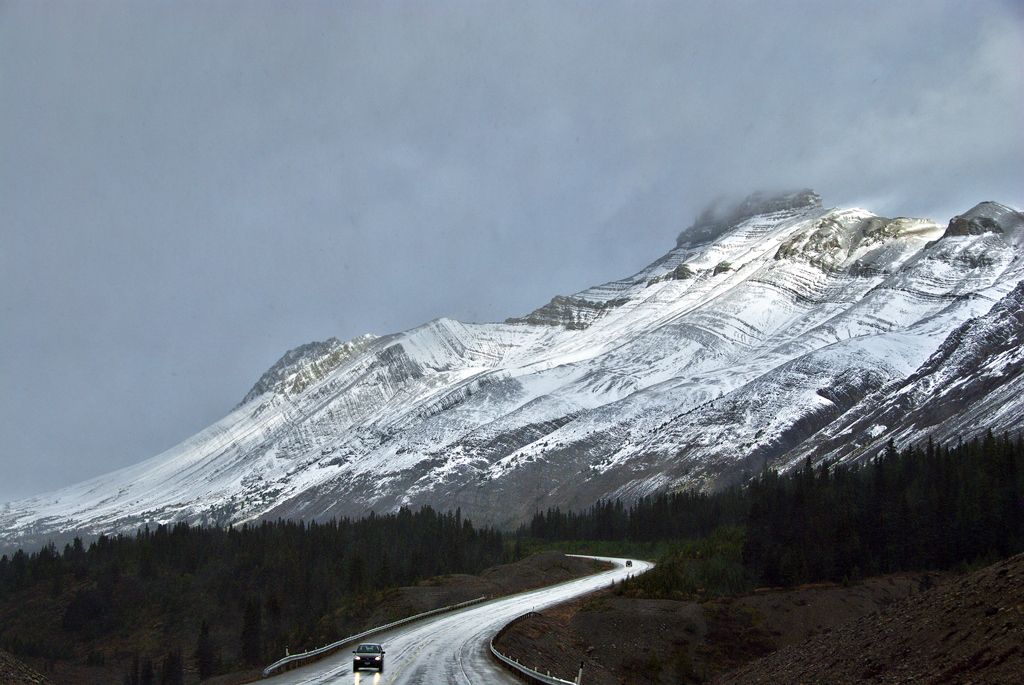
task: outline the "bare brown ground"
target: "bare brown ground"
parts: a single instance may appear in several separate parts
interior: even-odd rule
[[[811,635],[835,631],[843,624],[871,614],[917,593],[924,577],[926,584],[934,581],[934,576],[904,574],[870,579],[852,587],[823,584],[788,590],[770,590],[735,599],[695,602],[626,598],[607,591],[556,608],[521,622],[501,637],[497,648],[533,667],[538,666],[563,679],[574,678],[580,662],[584,662],[584,682],[589,685],[702,683],[784,647],[804,641]],[[764,682],[783,683],[788,681],[776,679]]]
[[[0,683],[7,685],[49,685],[50,681],[40,674],[36,672],[11,655],[4,651],[0,650]]]
[[[933,588],[890,606],[880,613],[850,621],[829,633],[823,633],[785,648],[719,679],[718,683],[736,685],[787,683],[907,683],[1018,684],[1024,681],[1024,555],[1017,555],[971,574],[950,578]]]
[[[484,596],[504,596],[559,583],[599,572],[609,565],[566,555],[558,552],[540,552],[515,563],[496,566],[485,570],[479,575],[456,574],[429,579],[415,586],[399,588],[389,593],[385,600],[377,608],[366,623],[368,627],[382,625],[397,619]]]

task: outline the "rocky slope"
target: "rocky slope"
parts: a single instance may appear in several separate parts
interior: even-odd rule
[[[502,631],[495,643],[499,651],[565,679],[573,679],[581,661],[584,665],[584,681],[589,685],[675,685],[704,682],[787,646],[799,644],[816,634],[831,631],[846,623],[878,612],[894,602],[906,599],[918,591],[923,575],[899,574],[871,579],[848,588],[828,583],[785,590],[772,590],[741,597],[699,601],[629,598],[607,591],[534,614]]]
[[[940,443],[976,433],[981,426],[999,433],[1020,431],[1024,426],[1024,404],[1019,399],[1024,391],[1024,283],[1020,283],[986,314],[968,321],[951,333],[935,353],[908,378],[884,387],[809,441],[804,449],[796,451],[792,460],[795,464],[805,457],[851,460],[875,453],[891,438],[901,444],[921,441],[929,437]]]
[[[547,505],[586,506],[602,495],[630,497],[665,488],[718,487],[769,464],[784,466],[806,453],[861,457],[890,436],[904,442],[940,429],[927,418],[940,408],[947,434],[1018,425],[1021,415],[1019,333],[997,340],[985,331],[1019,325],[1019,284],[1024,278],[1024,216],[997,203],[982,203],[944,226],[922,219],[880,217],[861,209],[825,209],[815,193],[802,191],[778,197],[753,196],[735,208],[705,212],[668,253],[635,275],[554,300],[528,315],[501,323],[473,324],[442,318],[404,333],[306,345],[283,356],[230,415],[172,449],[138,465],[64,489],[0,507],[0,540],[33,541],[65,531],[101,532],[176,520],[226,523],[278,516],[317,518],[390,510],[402,505],[459,506],[476,520],[508,525]]]
[[[1018,555],[966,576],[943,584],[888,607],[879,614],[867,616],[756,661],[714,682],[747,685],[787,682],[872,683],[1020,683],[1024,661],[1024,555]]]
[[[51,682],[47,678],[33,670],[3,650],[0,650],[0,682],[9,685],[45,685]]]
[[[501,634],[497,646],[501,651],[569,680],[583,661],[586,682],[601,685],[628,683],[717,683],[723,685],[773,685],[779,683],[1020,683],[1024,657],[1024,555],[1018,555],[964,575],[900,574],[871,578],[848,587],[826,583],[792,589],[759,592],[748,596],[700,602],[625,598],[608,592],[553,608],[519,622]]]

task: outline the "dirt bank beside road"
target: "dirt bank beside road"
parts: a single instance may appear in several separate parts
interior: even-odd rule
[[[790,590],[769,590],[734,599],[722,599],[703,602],[627,598],[608,591],[549,610],[521,622],[501,636],[497,648],[565,679],[575,677],[580,661],[584,662],[585,683],[594,685],[702,683],[784,647],[800,643],[812,635],[832,632],[843,624],[871,614],[918,593],[921,586],[934,582],[935,575],[902,574],[870,579],[851,587],[823,583]]]
[[[7,685],[49,685],[50,681],[46,678],[33,670],[3,650],[0,650],[0,683]]]
[[[784,682],[799,683],[827,682],[839,685],[850,683],[959,683],[1018,684],[1024,672],[1024,555],[1017,555],[973,573],[949,578],[934,587],[887,607],[884,611],[848,622],[829,634],[820,634],[752,663],[718,680],[724,685],[755,685]]]
[[[540,552],[516,562],[492,567],[477,575],[455,574],[428,579],[414,586],[398,588],[387,592],[385,598],[366,622],[367,626],[381,625],[397,619],[484,596],[503,596],[551,585],[596,573],[608,568],[607,564],[577,557],[567,556],[559,552]]]

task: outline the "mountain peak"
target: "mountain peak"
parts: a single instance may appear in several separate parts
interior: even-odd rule
[[[1024,227],[1024,214],[1011,208],[996,202],[986,201],[976,205],[968,211],[951,219],[943,237],[950,236],[957,236],[980,235],[986,233],[997,233],[1011,235],[1020,233]]]
[[[678,247],[638,273],[557,298],[518,321],[474,324],[445,319],[379,338],[308,343],[285,354],[255,385],[246,403],[207,429],[148,461],[0,509],[0,544],[57,533],[125,531],[147,523],[185,521],[230,523],[280,517],[322,520],[421,505],[457,507],[491,524],[516,526],[540,507],[584,505],[602,498],[627,500],[665,489],[714,488],[736,483],[765,467],[796,468],[809,453],[855,459],[871,455],[862,450],[892,437],[900,446],[928,437],[914,417],[937,417],[963,433],[1018,425],[1022,411],[1019,283],[1024,281],[1024,214],[996,203],[982,203],[950,223],[961,236],[934,247],[945,227],[927,220],[881,217],[861,208],[823,210],[817,195],[808,190],[778,195],[755,194],[732,206],[704,213]],[[908,412],[889,402],[920,369],[920,405]],[[975,411],[962,403],[975,393],[992,396]],[[951,334],[949,350],[924,366]],[[991,317],[992,303],[1014,292]],[[966,334],[961,324],[986,316]]]
[[[287,351],[260,378],[239,404],[244,404],[267,392],[284,385],[293,392],[298,391],[351,356],[361,351],[375,338],[371,335],[365,335],[344,344],[334,336],[323,341],[315,341],[304,344]]]
[[[822,207],[821,197],[811,189],[806,189],[771,194],[758,191],[750,194],[740,202],[728,202],[721,199],[717,200],[704,209],[692,225],[680,233],[677,239],[677,246],[702,244],[713,240],[730,228],[757,215],[786,211],[796,211]]]

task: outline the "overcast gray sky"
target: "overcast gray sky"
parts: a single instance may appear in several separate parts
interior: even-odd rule
[[[812,186],[832,205],[857,204],[881,213],[947,218],[985,198],[1024,205],[1024,17],[1018,3],[989,1],[881,2],[336,2],[0,2],[0,501],[48,490],[152,456],[223,416],[286,349],[311,340],[402,330],[442,315],[482,322],[524,313],[552,297],[631,273],[669,249],[680,229],[713,197],[764,188]]]

